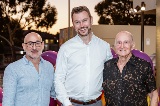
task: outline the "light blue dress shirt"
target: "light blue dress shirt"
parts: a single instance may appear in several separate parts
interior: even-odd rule
[[[33,62],[28,61],[24,55],[23,58],[17,61],[12,63],[7,66],[4,72],[3,83],[3,98],[2,105],[5,106],[49,106],[50,98],[50,96],[55,97],[54,86],[53,82],[54,78],[54,69],[52,64],[42,58],[39,64],[39,72],[37,71],[32,63]]]

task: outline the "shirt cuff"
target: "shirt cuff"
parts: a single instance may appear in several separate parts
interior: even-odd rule
[[[72,105],[72,104],[68,98],[66,98],[64,102],[64,106],[67,106]]]

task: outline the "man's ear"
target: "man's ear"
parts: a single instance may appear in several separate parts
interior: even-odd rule
[[[93,17],[91,15],[91,26],[93,23]]]
[[[26,48],[26,46],[23,42],[22,44],[23,49],[25,52]]]
[[[42,50],[44,50],[44,41],[42,41]]]
[[[132,42],[132,46],[131,50],[133,50],[135,47],[135,42]]]

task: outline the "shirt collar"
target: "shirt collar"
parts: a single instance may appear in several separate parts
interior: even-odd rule
[[[132,54],[132,55],[127,63],[131,64],[135,66],[136,62],[136,58],[138,58]],[[113,60],[114,65],[115,64],[117,64],[119,57],[115,58]]]
[[[23,59],[25,63],[25,64],[29,64],[31,62],[26,58],[26,54],[25,56],[24,54]],[[41,56],[40,58],[40,63],[43,63],[44,61],[44,60]]]
[[[90,32],[92,33],[92,36],[91,41],[87,44],[90,44],[96,40],[95,37],[96,37],[93,33],[94,32]],[[77,33],[76,37],[79,42],[83,43],[82,39],[80,38],[78,34]]]
[[[135,66],[136,62],[136,61],[138,58],[134,55],[132,53],[132,55],[128,62],[133,65]]]

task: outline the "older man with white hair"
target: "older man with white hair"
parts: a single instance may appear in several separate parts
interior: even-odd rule
[[[121,31],[116,35],[115,42],[115,50],[118,56],[117,58],[114,58],[106,62],[105,63],[103,73],[103,81],[104,79],[103,85],[106,101],[106,106],[148,106],[147,99],[147,95],[150,94],[151,102],[151,106],[157,106],[158,104],[158,93],[157,91],[155,77],[154,77],[151,65],[146,61],[138,57],[134,56],[131,52],[135,45],[132,34],[130,32],[126,31]]]

